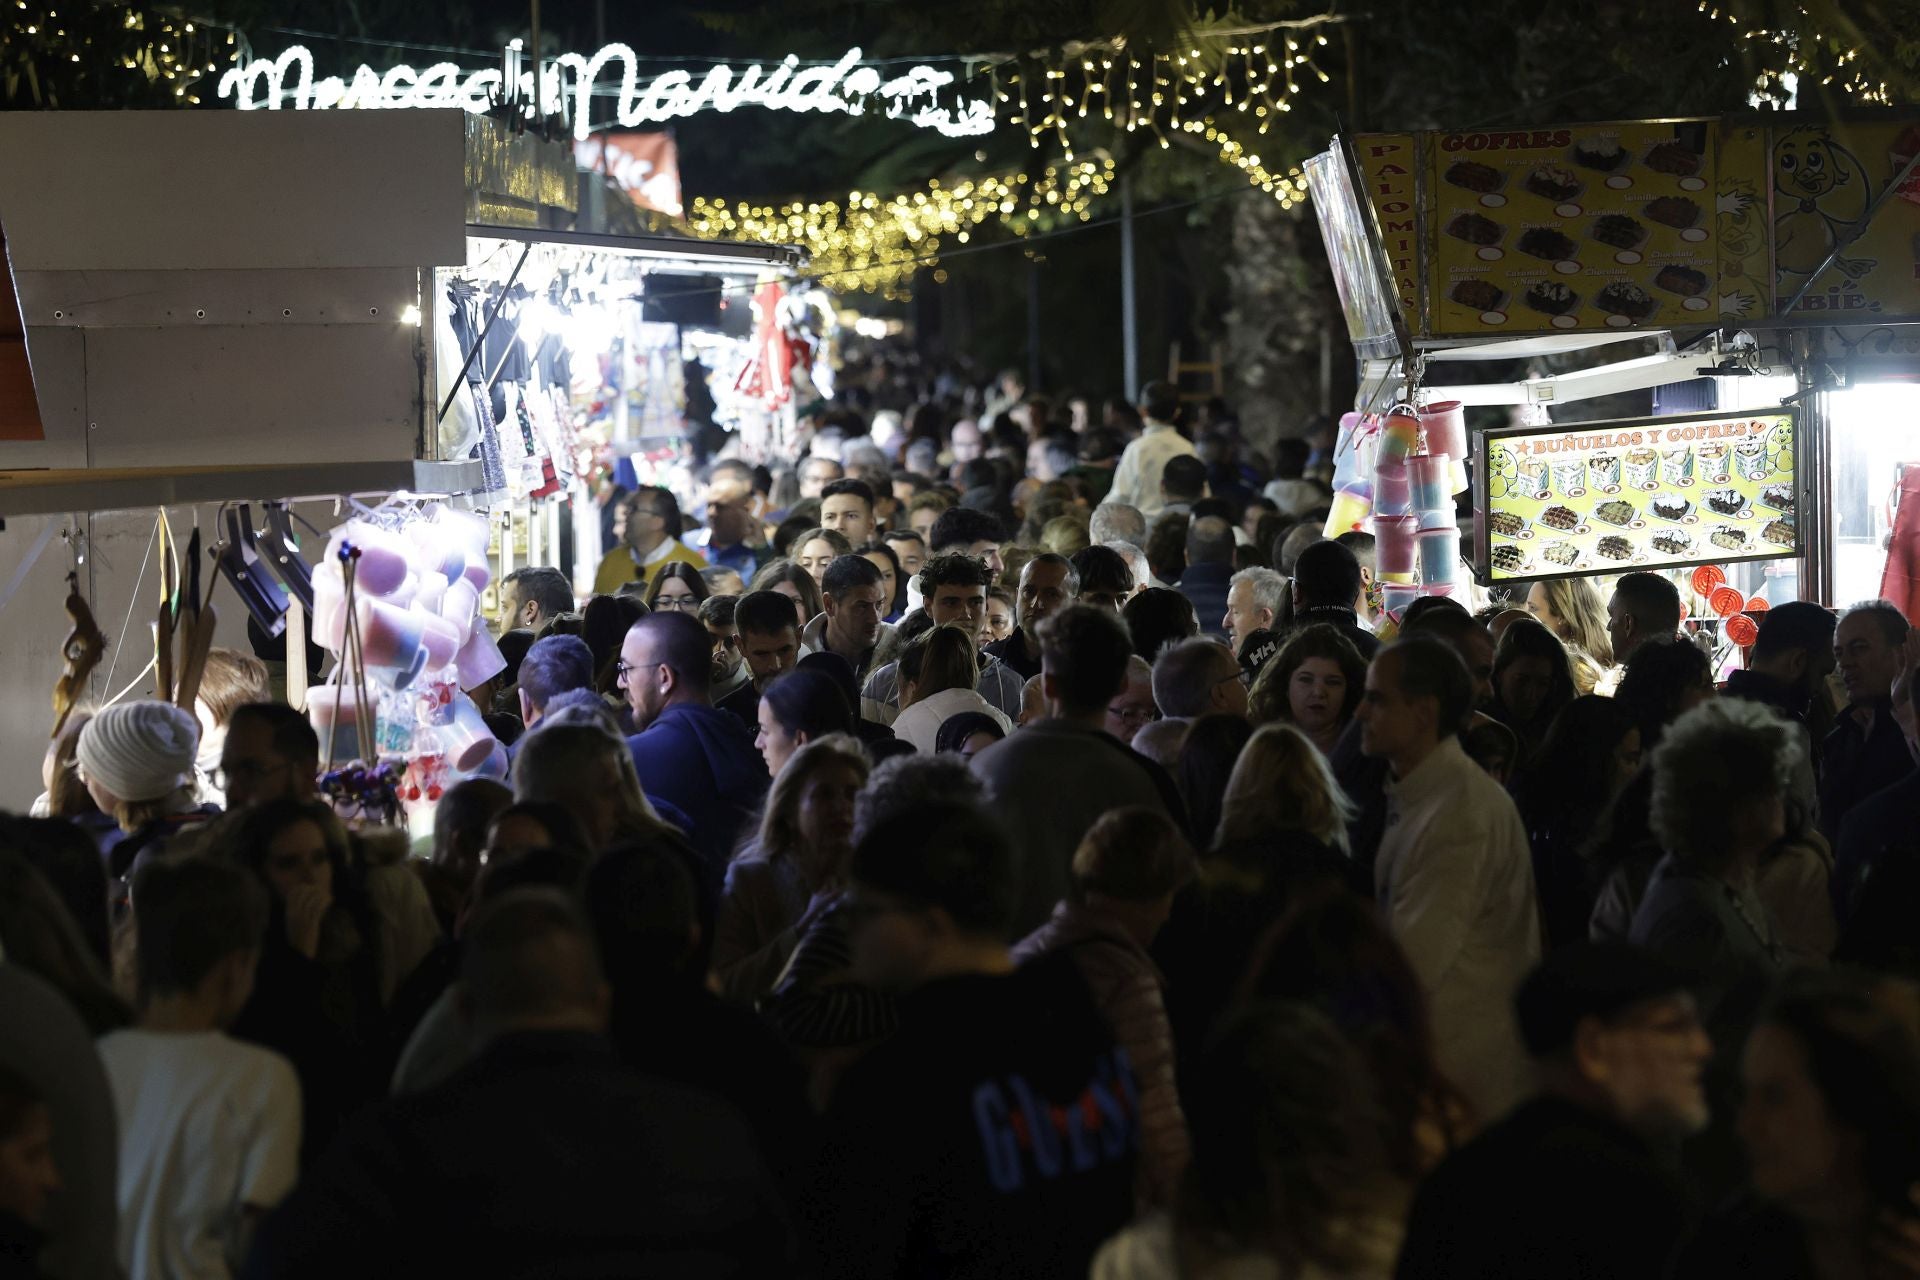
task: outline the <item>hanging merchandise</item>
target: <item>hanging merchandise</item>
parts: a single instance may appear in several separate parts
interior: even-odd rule
[[[342,659],[330,684],[312,690],[306,710],[322,740],[329,775],[338,761],[364,772],[340,775],[339,785],[349,792],[371,786],[365,770],[389,779],[396,761],[402,774],[394,783],[397,799],[412,813],[436,803],[445,790],[468,775],[503,775],[506,755],[465,690],[484,684],[506,666],[477,607],[492,576],[486,560],[490,527],[484,517],[400,496],[356,516],[336,530],[313,577],[315,593],[314,635],[318,643]]]

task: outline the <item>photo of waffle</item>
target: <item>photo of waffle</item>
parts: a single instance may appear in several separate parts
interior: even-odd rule
[[[1796,503],[1795,496],[1791,488],[1785,485],[1771,485],[1761,491],[1757,498],[1758,504],[1785,513],[1792,513],[1795,509]]]
[[[1455,284],[1448,295],[1452,301],[1480,312],[1493,312],[1502,310],[1507,299],[1507,292],[1488,281],[1477,279],[1466,279]]]
[[[1565,506],[1552,506],[1539,517],[1540,522],[1550,528],[1562,531],[1571,531],[1579,525],[1579,514]]]
[[[1751,540],[1748,531],[1730,526],[1723,525],[1716,528],[1710,539],[1713,545],[1730,551],[1743,552],[1750,548]]]
[[[1652,539],[1652,547],[1661,554],[1678,557],[1691,554],[1695,545],[1690,535],[1677,531],[1663,531]]]
[[[1510,573],[1517,573],[1524,570],[1525,562],[1523,554],[1519,548],[1508,545],[1494,547],[1491,556],[1492,568],[1497,572]]]
[[[1783,547],[1793,547],[1796,543],[1796,529],[1792,517],[1783,517],[1768,522],[1761,530],[1761,537],[1767,541]]]
[[[1580,297],[1565,284],[1555,281],[1542,281],[1531,286],[1523,296],[1523,301],[1531,309],[1550,316],[1562,316],[1574,310],[1579,305]]]
[[[1584,137],[1576,140],[1572,153],[1573,162],[1579,166],[1604,172],[1611,172],[1620,168],[1627,159],[1625,151],[1620,147],[1617,136],[1601,134]]]
[[[1679,495],[1662,494],[1653,498],[1649,505],[1650,513],[1660,519],[1676,522],[1684,520],[1694,512],[1694,503]]]
[[[1654,281],[1655,287],[1686,297],[1697,297],[1709,287],[1710,279],[1704,272],[1673,264],[1667,264],[1656,274]]]
[[[1648,168],[1660,173],[1678,177],[1693,177],[1700,172],[1702,157],[1677,141],[1661,142],[1651,148],[1643,162]]]
[[[1578,175],[1570,169],[1558,166],[1544,165],[1532,170],[1522,184],[1526,190],[1547,200],[1558,203],[1572,200],[1581,193],[1584,185]]]
[[[1503,238],[1505,231],[1502,225],[1478,213],[1463,212],[1451,219],[1445,228],[1446,234],[1471,244],[1484,247],[1495,245]]]
[[[1572,259],[1577,255],[1578,247],[1575,241],[1560,231],[1549,227],[1536,227],[1525,230],[1515,245],[1519,251],[1544,260],[1557,262]]]
[[[1633,545],[1625,538],[1614,534],[1600,539],[1596,547],[1597,554],[1606,559],[1618,561],[1625,561],[1631,558],[1634,552]]]
[[[1557,542],[1547,546],[1542,554],[1547,561],[1560,566],[1570,568],[1575,567],[1579,564],[1580,556],[1579,549],[1573,544],[1566,542]]]
[[[1645,320],[1657,309],[1657,304],[1652,297],[1637,285],[1627,281],[1616,281],[1605,286],[1595,298],[1595,305],[1603,310],[1630,320]]]
[[[1489,531],[1494,534],[1509,537],[1520,537],[1525,535],[1529,528],[1529,522],[1513,512],[1495,511],[1487,517]]]
[[[1595,518],[1618,527],[1628,527],[1639,515],[1638,509],[1628,502],[1618,499],[1599,504],[1594,510]]]
[[[1506,178],[1501,170],[1475,161],[1461,160],[1451,165],[1443,175],[1443,180],[1452,185],[1483,194],[1497,191],[1504,185]]]
[[[1701,206],[1693,200],[1679,196],[1663,196],[1649,202],[1641,210],[1643,216],[1652,221],[1679,230],[1689,230],[1698,223],[1702,212]]]
[[[1708,492],[1702,497],[1707,509],[1716,514],[1740,519],[1750,513],[1750,506],[1746,497],[1739,491],[1729,487]]]
[[[1648,232],[1644,224],[1626,214],[1610,213],[1596,218],[1591,229],[1591,235],[1596,241],[1623,250],[1637,249],[1646,239]]]

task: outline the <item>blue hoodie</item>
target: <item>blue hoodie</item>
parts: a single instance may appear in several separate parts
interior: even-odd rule
[[[683,811],[692,824],[690,839],[712,871],[725,868],[742,827],[756,811],[769,784],[765,763],[739,718],[708,705],[678,704],[662,712],[644,731],[627,739],[643,789]]]

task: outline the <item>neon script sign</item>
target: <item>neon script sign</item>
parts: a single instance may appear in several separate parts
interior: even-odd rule
[[[793,54],[768,69],[757,63],[741,68],[714,65],[697,82],[691,72],[673,69],[644,80],[638,72],[638,56],[629,45],[607,45],[590,57],[571,52],[550,60],[541,70],[536,101],[571,107],[576,138],[587,139],[593,126],[589,109],[596,96],[615,98],[614,117],[599,124],[632,128],[710,110],[728,112],[747,105],[782,111],[863,114],[870,110],[954,137],[984,134],[993,129],[993,109],[989,101],[963,100],[956,106],[942,105],[938,95],[954,83],[954,73],[919,64],[894,77],[860,63],[861,49],[851,49],[833,65],[802,68]],[[218,83],[219,98],[233,98],[238,109],[393,109],[456,107],[483,114],[502,96],[525,103],[531,116],[536,96],[534,73],[525,69],[517,47],[508,50],[507,69],[466,70],[448,61],[418,69],[402,65],[379,71],[362,64],[349,79],[332,76],[315,79],[311,50],[297,45],[271,60],[261,59],[227,70]],[[511,74],[516,94],[503,93]]]

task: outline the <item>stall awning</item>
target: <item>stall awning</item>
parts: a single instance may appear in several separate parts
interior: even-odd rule
[[[808,256],[797,246],[702,240],[692,237],[661,235],[615,235],[487,225],[468,225],[468,236],[542,244],[574,246],[585,250],[646,258],[676,259],[688,265],[700,265],[723,269],[788,268],[797,269],[805,264]]]

